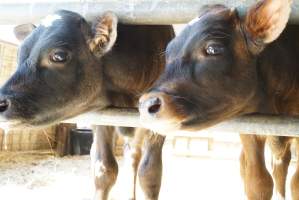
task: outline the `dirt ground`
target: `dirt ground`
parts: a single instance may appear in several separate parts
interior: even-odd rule
[[[69,200],[90,200],[92,195],[92,183],[89,166],[89,156],[72,156],[60,158],[55,157],[46,152],[32,152],[22,153],[0,153],[0,188],[1,200]],[[225,199],[236,200],[245,199],[242,183],[239,175],[238,152],[231,159],[217,158],[213,156],[201,157],[183,157],[174,155],[169,144],[164,147],[163,155],[164,169],[162,186],[160,196],[160,200],[196,200],[200,199],[209,200],[214,200]],[[125,173],[120,166],[119,179],[110,196],[111,200],[125,199],[126,190],[124,191],[126,178]],[[290,167],[290,175],[294,173],[294,162]],[[143,199],[139,189],[138,191],[138,199]]]

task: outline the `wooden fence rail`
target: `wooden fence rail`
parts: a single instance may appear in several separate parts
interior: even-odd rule
[[[54,12],[55,10],[62,9],[72,10],[81,14],[89,20],[91,20],[105,11],[109,10],[116,13],[122,22],[133,24],[171,24],[186,23],[198,15],[198,12],[203,5],[214,3],[219,3],[224,4],[230,7],[248,7],[257,0],[254,0],[207,0],[70,0],[64,0],[60,1],[56,0],[45,2],[46,1],[40,2],[37,0],[32,1],[26,0],[20,1],[13,0],[5,2],[6,1],[0,3],[0,24],[18,24],[31,22],[37,22],[46,15]],[[299,23],[299,0],[294,0],[291,21]]]
[[[209,131],[228,132],[232,132],[248,134],[269,135],[292,136],[299,137],[299,118],[291,117],[287,116],[263,115],[248,115],[226,121],[219,124],[210,128]],[[110,108],[97,112],[87,113],[65,121],[67,123],[73,123],[84,122],[89,124],[100,125],[127,126],[125,127],[143,127],[139,120],[139,114],[137,109],[126,109]]]

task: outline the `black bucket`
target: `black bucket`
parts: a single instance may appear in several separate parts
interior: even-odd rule
[[[90,129],[72,129],[70,135],[71,150],[70,151],[71,155],[88,155],[90,152],[91,146],[93,141],[93,137],[92,130]]]

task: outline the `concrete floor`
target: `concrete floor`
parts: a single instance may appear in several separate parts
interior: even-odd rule
[[[92,182],[90,174],[89,165],[89,156],[78,156],[72,157],[56,158],[48,154],[32,153],[0,153],[0,189],[1,199],[8,200],[18,200],[22,199],[27,200],[70,200],[90,200],[92,195]],[[163,179],[160,195],[160,200],[196,200],[200,199],[209,200],[216,200],[223,199],[236,200],[245,199],[242,182],[239,175],[238,152],[240,150],[235,150],[233,155],[228,159],[228,157],[214,156],[219,154],[215,153],[204,157],[191,157],[175,156],[171,144],[169,143],[164,146],[163,159],[164,164]],[[117,200],[126,199],[126,173],[121,167],[118,181],[110,196],[110,200]],[[143,199],[141,192],[137,189],[138,199]],[[290,167],[290,176],[294,171],[294,163]]]

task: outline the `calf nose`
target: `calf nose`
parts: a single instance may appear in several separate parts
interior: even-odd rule
[[[7,99],[4,99],[0,100],[0,112],[3,112],[7,110],[9,106],[9,101]]]
[[[163,95],[160,95],[160,93],[148,93],[150,94],[146,94],[141,97],[139,106],[139,110],[141,114],[152,115],[158,114],[162,109],[164,100],[163,99]]]
[[[159,97],[153,97],[149,99],[144,102],[145,108],[146,108],[148,113],[150,114],[154,114],[158,113],[161,107],[161,101]]]

